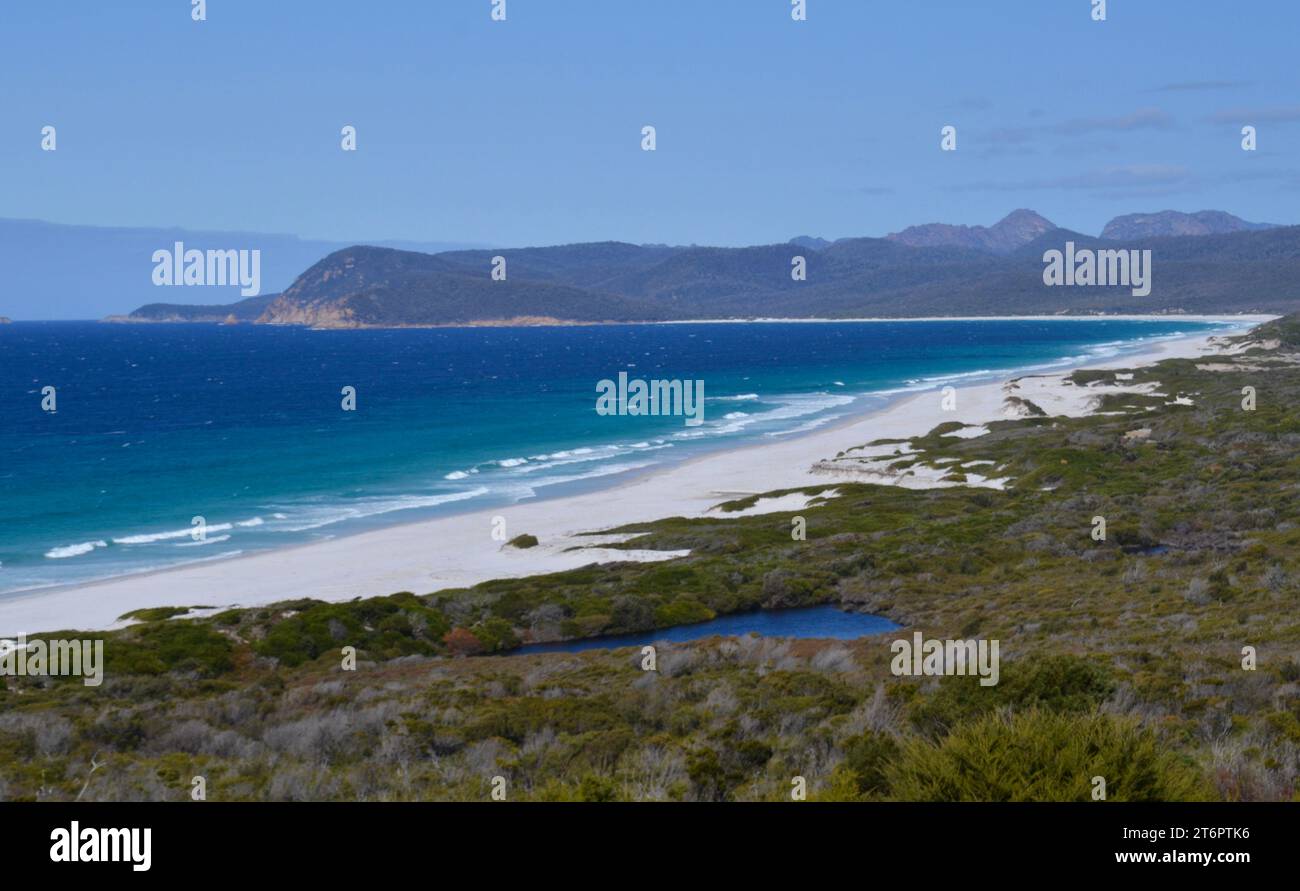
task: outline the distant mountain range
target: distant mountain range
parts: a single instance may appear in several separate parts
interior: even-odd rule
[[[245,321],[325,327],[360,327],[656,321],[715,318],[831,318],[963,315],[1191,312],[1287,312],[1300,307],[1300,227],[1260,226],[1220,213],[1136,215],[1115,220],[1108,230],[1139,233],[1107,240],[1060,228],[1032,211],[1020,210],[992,226],[918,226],[884,238],[853,238],[737,248],[651,246],[609,242],[515,249],[450,251],[434,254],[357,245],[334,252],[312,265],[279,295],[215,306],[147,305],[129,316],[136,321]],[[1153,268],[1150,294],[1135,297],[1130,287],[1049,287],[1043,283],[1043,252],[1063,249],[1068,241],[1079,249],[1151,249]],[[498,282],[490,276],[496,256],[505,259],[506,279]],[[797,280],[790,274],[798,256],[806,266],[806,280]],[[1164,234],[1187,227],[1217,230],[1209,234]]]
[[[1014,211],[991,227],[941,224],[937,223],[910,227],[901,232],[887,235],[890,240],[915,247],[958,247],[1006,255],[1031,242],[1040,236],[1057,228],[1053,223],[1031,210],[1021,209]]]
[[[291,235],[168,228],[127,228],[69,225],[22,219],[0,219],[0,267],[5,271],[0,290],[0,313],[19,318],[76,319],[98,318],[166,296],[171,299],[201,299],[211,304],[235,301],[240,298],[239,287],[167,288],[152,285],[152,252],[171,249],[176,240],[198,249],[260,249],[262,293],[277,292],[289,286],[305,268],[350,243],[303,239]],[[392,242],[380,242],[389,247],[435,253],[475,245],[447,242]]]
[[[807,236],[799,236],[791,239],[789,243],[797,246],[804,247],[814,250],[820,250],[830,246],[833,242],[823,238]]]
[[[917,247],[960,247],[1007,255],[1059,227],[1034,211],[1018,208],[990,227],[935,223],[913,226],[885,237],[891,240]],[[1108,240],[1222,234],[1243,231],[1259,231],[1280,227],[1274,224],[1248,222],[1226,212],[1213,210],[1190,213],[1171,211],[1131,214],[1113,218],[1103,229],[1099,237]],[[789,240],[791,244],[820,250],[834,243],[820,237],[800,236]]]
[[[1099,238],[1060,228],[1037,213],[1022,208],[990,226],[921,225],[881,238],[823,239],[805,235],[788,243],[736,248],[628,244],[608,242],[497,250],[370,245],[338,246],[281,236],[158,230],[117,230],[0,220],[0,249],[13,287],[37,292],[53,306],[89,291],[101,300],[139,293],[155,298],[172,290],[147,284],[150,253],[179,239],[194,247],[263,247],[263,295],[225,303],[147,303],[123,319],[130,321],[191,321],[349,327],[657,321],[708,318],[779,318],[1151,312],[1286,312],[1300,307],[1300,228],[1246,222],[1223,212],[1133,214],[1110,221]],[[1043,284],[1043,252],[1069,243],[1080,249],[1152,249],[1154,266],[1151,293],[1137,298],[1125,287],[1049,287]],[[506,280],[490,277],[495,256],[506,259]],[[807,266],[804,281],[791,276],[796,256]],[[239,291],[204,287],[203,296]]]
[[[1273,224],[1248,222],[1222,211],[1202,211],[1190,214],[1170,211],[1151,214],[1132,214],[1115,218],[1104,227],[1100,237],[1104,239],[1117,240],[1140,238],[1212,235],[1244,231],[1260,231],[1279,227]]]

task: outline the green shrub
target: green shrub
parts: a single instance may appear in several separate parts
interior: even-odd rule
[[[614,599],[612,604],[610,632],[621,633],[647,630],[655,627],[655,605],[646,598],[633,595],[623,595]]]
[[[137,674],[154,675],[170,671],[193,672],[206,677],[214,677],[234,669],[232,641],[207,624],[194,621],[164,621],[147,625],[107,640],[105,647],[105,672],[113,677]]]
[[[611,802],[617,799],[617,786],[614,780],[606,776],[594,774],[586,774],[580,782],[578,793],[579,800],[589,802]]]
[[[943,677],[936,690],[913,700],[909,713],[914,725],[924,733],[939,736],[949,728],[1001,707],[1011,707],[1017,710],[1035,708],[1055,712],[1080,712],[1093,710],[1110,696],[1114,688],[1110,671],[1099,663],[1069,654],[1026,658],[1002,664],[999,684],[993,687],[980,686],[977,678],[966,676]]]
[[[494,617],[476,624],[470,629],[474,635],[480,642],[486,652],[496,652],[515,648],[519,646],[519,641],[510,623],[506,620]]]
[[[229,638],[206,625],[190,621],[168,621],[148,627],[141,632],[141,640],[155,649],[159,657],[167,668],[174,671],[194,671],[207,677],[215,676],[233,669],[233,647]]]
[[[130,611],[121,615],[118,621],[134,620],[142,622],[157,621],[163,620],[186,614],[191,611],[191,607],[158,607],[154,608],[144,608]]]
[[[253,650],[260,655],[272,657],[291,667],[316,659],[327,649],[336,649],[347,643],[355,645],[359,637],[359,623],[342,609],[332,606],[313,610],[283,620],[272,626],[263,639],[253,644]]]
[[[710,609],[688,595],[680,595],[670,603],[660,606],[655,612],[655,620],[660,627],[694,623],[708,621],[714,618],[716,614]]]
[[[697,799],[704,801],[722,801],[730,798],[726,774],[715,751],[709,747],[689,754],[687,762],[687,772]]]
[[[860,736],[849,739],[844,745],[845,757],[844,768],[851,772],[854,787],[860,796],[888,794],[890,788],[885,769],[888,763],[897,757],[899,750],[897,742],[890,736],[869,730]]]
[[[904,743],[898,759],[888,764],[885,773],[893,799],[916,801],[1092,801],[1094,776],[1105,778],[1107,801],[1164,801],[1205,800],[1213,796],[1205,779],[1194,766],[1163,749],[1155,735],[1131,721],[1102,714],[1070,714],[1035,710],[1013,715],[1002,711],[962,725],[936,744],[918,737]]]
[[[276,622],[267,631],[264,638],[254,643],[253,650],[260,655],[274,657],[290,668],[316,659],[326,652],[338,653],[343,646],[354,646],[380,661],[412,654],[432,655],[442,650],[442,638],[452,627],[442,611],[423,605],[413,594],[404,592],[393,596],[342,603],[303,602],[301,611]],[[281,604],[286,608],[298,604]]]

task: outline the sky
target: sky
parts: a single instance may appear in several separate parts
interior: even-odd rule
[[[1292,0],[1108,0],[1105,21],[1092,20],[1092,0],[807,0],[807,21],[792,21],[788,0],[506,0],[506,21],[492,21],[493,0],[208,0],[206,21],[191,20],[191,0],[5,0],[0,6],[0,216],[79,224],[281,232],[336,241],[399,239],[466,242],[505,247],[587,241],[736,245],[785,241],[794,236],[877,236],[924,222],[990,224],[1017,207],[1033,208],[1061,226],[1095,234],[1112,216],[1139,211],[1220,209],[1260,222],[1296,223],[1300,178],[1300,79],[1294,64],[1300,5]],[[1258,151],[1242,151],[1240,130],[1248,123],[1258,130]],[[357,152],[340,150],[340,129],[357,127]],[[957,151],[940,150],[940,129],[957,127]],[[57,127],[57,151],[41,151],[41,128]],[[656,151],[642,151],[642,127],[656,127]]]

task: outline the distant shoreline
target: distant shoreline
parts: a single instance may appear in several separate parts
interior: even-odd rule
[[[1281,317],[1276,313],[1163,313],[1133,314],[1129,313],[1109,314],[1087,314],[952,316],[865,317],[843,318],[764,318],[742,319],[702,319],[658,322],[654,324],[755,323],[782,322],[829,323],[848,322],[1013,321],[1087,321],[1106,320],[1159,321],[1180,320],[1196,322],[1247,322],[1259,325]]]
[[[222,320],[152,319],[112,316],[101,319],[71,320],[18,320],[14,323],[66,323],[89,322],[108,324],[190,324],[269,327],[298,327],[310,330],[373,330],[565,327],[637,325],[800,323],[832,324],[837,323],[949,321],[1075,321],[1100,320],[1167,321],[1171,320],[1245,322],[1260,324],[1281,317],[1275,313],[1094,313],[958,316],[880,316],[843,318],[797,317],[709,318],[675,320],[601,321],[567,320],[545,317],[523,317],[455,323],[380,325],[362,324],[318,326],[243,321],[231,322]]]

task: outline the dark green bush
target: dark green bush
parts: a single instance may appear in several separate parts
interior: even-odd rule
[[[670,603],[660,606],[655,612],[655,618],[658,626],[667,626],[707,621],[713,619],[716,614],[697,600],[687,595],[680,595]]]
[[[853,782],[860,796],[886,795],[891,787],[885,771],[887,764],[898,756],[899,749],[897,742],[890,736],[871,730],[861,735],[850,739],[844,744],[845,756],[844,767],[852,773]]]
[[[999,684],[992,687],[980,686],[978,678],[969,676],[943,677],[936,690],[923,697],[916,697],[910,710],[910,716],[916,728],[931,735],[940,735],[951,727],[1001,707],[1012,707],[1019,710],[1037,707],[1046,711],[1077,712],[1092,710],[1111,695],[1114,683],[1108,670],[1096,662],[1069,654],[1051,656],[1026,658],[1002,664]]]
[[[917,801],[1093,801],[1093,777],[1105,778],[1107,801],[1164,801],[1203,800],[1213,797],[1205,778],[1192,764],[1164,749],[1154,734],[1131,721],[1102,714],[1074,714],[1033,710],[1013,715],[1000,711],[963,724],[938,743],[916,737],[904,743],[898,758],[887,765],[885,775],[894,799]]]
[[[206,677],[214,677],[234,669],[232,641],[205,623],[171,620],[145,625],[105,641],[105,674],[118,677],[136,674],[155,675],[170,671],[193,672]]]

